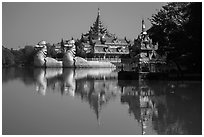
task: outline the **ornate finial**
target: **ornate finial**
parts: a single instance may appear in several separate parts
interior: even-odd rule
[[[100,16],[100,9],[98,7],[98,16]]]
[[[144,19],[142,19],[142,32],[145,32],[145,26]]]

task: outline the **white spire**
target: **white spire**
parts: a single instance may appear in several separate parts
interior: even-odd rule
[[[142,21],[142,32],[145,32],[145,23],[143,18]]]

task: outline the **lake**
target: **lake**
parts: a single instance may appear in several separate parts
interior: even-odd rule
[[[152,81],[144,80],[118,80],[118,70],[110,68],[104,69],[64,69],[60,68],[44,69],[2,68],[2,134],[5,135],[93,135],[140,135],[145,134],[149,135],[164,134],[182,134],[186,135],[191,134],[202,134],[202,81],[162,81],[156,80]]]

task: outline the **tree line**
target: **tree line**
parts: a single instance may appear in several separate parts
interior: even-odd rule
[[[152,16],[149,20],[151,21],[152,27],[147,31],[150,37],[154,42],[158,42],[160,48],[161,53],[167,51],[168,51],[167,62],[173,61],[174,62],[181,65],[183,64],[193,71],[202,72],[202,2],[170,2],[163,6],[157,13],[152,15]],[[23,64],[26,65],[31,65],[33,61],[33,57],[35,53],[35,50],[28,46],[25,46],[25,48],[18,50],[14,50],[2,47],[2,62],[3,66],[7,66]],[[77,55],[83,57],[87,57],[85,51],[83,51],[83,47],[80,43],[79,39],[76,43]],[[56,56],[56,53],[52,52],[48,52],[48,56]],[[47,49],[51,49],[52,46],[49,44]]]

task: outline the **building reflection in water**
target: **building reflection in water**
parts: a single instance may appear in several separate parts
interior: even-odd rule
[[[195,89],[194,85],[185,84],[185,82],[181,82],[153,81],[133,81],[125,83],[124,81],[120,82],[119,80],[119,84],[122,88],[121,93],[122,91],[121,98],[121,103],[125,104],[125,103],[129,105],[129,113],[134,115],[134,117],[141,125],[142,130],[142,134],[175,134],[201,134],[202,128],[202,121],[201,123],[202,115],[202,108],[201,85],[196,85],[199,86]]]
[[[142,130],[142,134],[151,134],[154,132],[153,125],[153,119],[154,117],[158,117],[158,110],[157,106],[159,102],[165,103],[165,99],[164,95],[158,95],[156,97],[154,90],[149,87],[146,83],[145,81],[133,81],[126,83],[123,81],[119,81],[119,85],[122,87],[121,102],[121,103],[125,104],[126,102],[129,106],[129,113],[134,115],[134,117],[141,125]]]
[[[202,85],[198,82],[191,82],[183,81],[185,82],[169,81],[117,81],[117,72],[113,69],[64,69],[60,68],[46,69],[38,69],[3,69],[2,76],[3,83],[7,82],[14,79],[21,79],[27,86],[35,84],[37,93],[44,95],[48,94],[48,91],[56,92],[64,96],[69,95],[69,96],[80,97],[83,101],[88,103],[93,111],[96,115],[98,123],[100,124],[100,114],[103,108],[112,100],[119,96],[122,104],[126,104],[129,106],[128,113],[135,118],[136,121],[140,123],[142,131],[142,134],[201,134],[202,128]]]
[[[83,100],[89,103],[90,106],[93,110],[96,115],[98,123],[100,124],[100,113],[102,109],[109,101],[110,100],[116,97],[120,90],[117,84],[117,72],[112,72],[115,70],[112,68],[107,68],[103,69],[99,68],[95,69],[71,69],[53,68],[51,69],[35,69],[34,71],[34,75],[36,82],[36,90],[38,93],[42,95],[46,95],[46,90],[47,92],[50,87],[52,91],[56,91],[59,92],[60,90],[61,95],[79,96]]]

